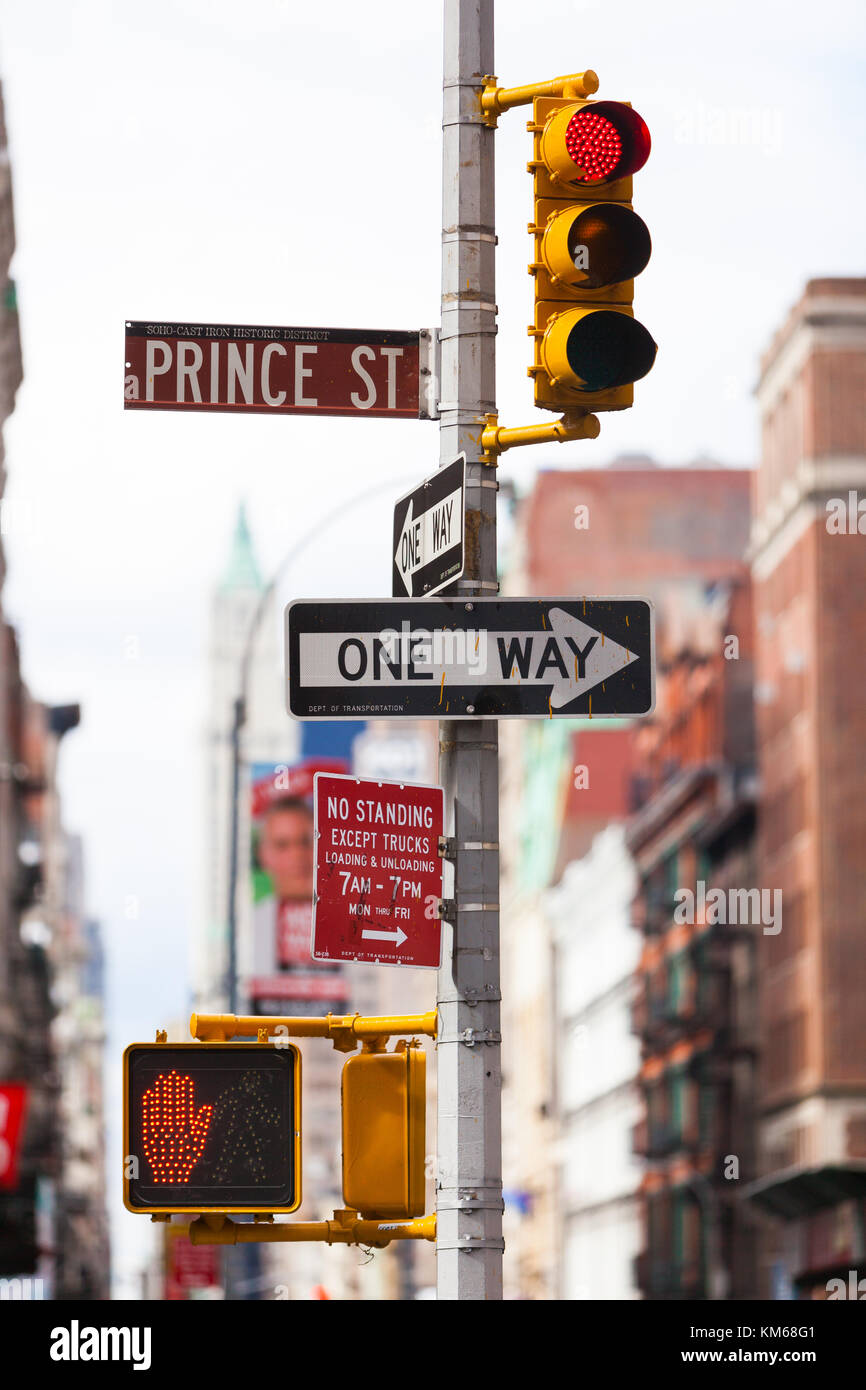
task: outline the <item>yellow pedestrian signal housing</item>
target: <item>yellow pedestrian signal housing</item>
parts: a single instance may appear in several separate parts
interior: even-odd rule
[[[540,96],[533,100],[534,159],[529,166],[534,176],[534,220],[530,227],[536,246],[530,271],[535,277],[534,358],[535,403],[544,409],[596,411],[622,409],[633,404],[633,383],[649,373],[658,350],[650,334],[633,316],[634,277],[645,268],[652,249],[646,223],[632,210],[632,174],[644,166],[650,151],[650,134],[643,120],[627,103]]]
[[[181,1212],[268,1213],[295,1211],[301,1202],[300,1123],[300,1051],[292,1044],[237,1042],[195,1042],[178,1044],[131,1044],[124,1053],[124,1203],[130,1211],[155,1215]]]
[[[344,1063],[342,1081],[343,1201],[363,1216],[403,1219],[424,1215],[425,1199],[426,1054],[417,1043],[400,1041],[392,1052],[365,1049]]]

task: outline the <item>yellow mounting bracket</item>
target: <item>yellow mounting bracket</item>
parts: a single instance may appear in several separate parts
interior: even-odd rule
[[[435,1038],[437,1030],[437,1010],[425,1014],[363,1017],[358,1014],[342,1016],[329,1014],[319,1017],[208,1015],[192,1014],[190,1021],[190,1036],[201,1041],[226,1041],[240,1037],[256,1038],[261,1044],[271,1036],[279,1038],[300,1037],[321,1037],[330,1039],[338,1052],[353,1052],[361,1042],[370,1044],[373,1050],[381,1050],[388,1038],[397,1035],[410,1036],[419,1034]]]
[[[597,438],[600,432],[600,422],[595,415],[585,412],[564,414],[559,420],[552,423],[515,427],[505,427],[497,425],[498,415],[492,414],[486,415],[481,437],[482,453],[481,462],[485,464],[496,464],[499,454],[508,448],[541,443],[564,442],[581,439]]]
[[[436,1241],[436,1214],[408,1220],[362,1219],[355,1210],[341,1209],[334,1212],[333,1220],[317,1222],[300,1222],[268,1225],[235,1222],[226,1216],[200,1216],[189,1225],[189,1238],[192,1245],[320,1241],[333,1244],[355,1244],[383,1248],[393,1240],[420,1239]]]
[[[587,98],[597,91],[599,83],[597,75],[592,69],[579,73],[557,77],[544,82],[507,89],[498,86],[497,78],[489,74],[482,79],[484,84],[480,99],[483,122],[490,127],[496,127],[499,115],[504,111],[515,106],[529,104],[537,97],[560,97],[576,99]]]

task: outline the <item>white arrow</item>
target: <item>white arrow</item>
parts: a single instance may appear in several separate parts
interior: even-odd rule
[[[462,488],[457,488],[426,511],[413,518],[414,497],[410,499],[394,558],[395,565],[408,595],[413,596],[412,578],[415,573],[458,543],[462,521]]]
[[[379,930],[365,929],[362,932],[362,937],[368,939],[393,942],[399,948],[408,938],[398,925],[396,930],[392,932]]]

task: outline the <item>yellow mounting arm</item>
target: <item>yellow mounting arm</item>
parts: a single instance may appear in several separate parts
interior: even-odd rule
[[[485,415],[485,423],[481,434],[482,462],[489,465],[495,465],[499,454],[508,448],[539,443],[561,442],[598,437],[601,428],[597,416],[586,413],[578,413],[571,415],[567,414],[553,423],[513,427],[498,426],[496,414]]]
[[[204,1041],[227,1041],[237,1037],[252,1037],[263,1041],[273,1034],[279,1037],[322,1037],[332,1039],[336,1051],[351,1052],[363,1041],[383,1040],[396,1035],[415,1035],[436,1036],[437,1012],[433,1010],[425,1014],[363,1017],[357,1014],[344,1016],[330,1014],[320,1017],[207,1015],[191,1014],[190,1033],[192,1037]]]
[[[316,1241],[331,1244],[358,1244],[375,1247],[385,1247],[394,1239],[421,1239],[436,1241],[436,1214],[408,1220],[363,1219],[353,1209],[336,1210],[332,1221],[301,1222],[290,1224],[238,1223],[223,1215],[201,1216],[190,1224],[189,1234],[192,1245]]]
[[[598,90],[599,81],[595,71],[587,70],[580,73],[557,77],[543,82],[507,89],[498,86],[496,76],[485,76],[481,101],[484,123],[495,128],[499,114],[512,107],[531,103],[537,97],[561,97],[582,99],[590,96]]]

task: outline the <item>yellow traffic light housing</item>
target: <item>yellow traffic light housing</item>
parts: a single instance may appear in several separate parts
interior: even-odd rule
[[[633,404],[633,383],[648,373],[656,357],[656,343],[633,314],[634,279],[647,265],[652,247],[647,227],[632,207],[632,174],[642,167],[650,152],[650,134],[641,117],[626,103],[538,95],[533,101],[534,158],[529,166],[534,178],[534,220],[529,229],[535,240],[535,255],[529,271],[535,276],[534,363],[529,370],[535,381],[535,404],[545,409],[581,412],[622,409]]]
[[[301,1203],[301,1100],[300,1051],[283,1040],[277,1046],[266,1042],[211,1042],[132,1044],[124,1051],[124,1203],[129,1211],[160,1215],[185,1212],[270,1213],[295,1211]]]
[[[426,1055],[418,1043],[399,1041],[394,1051],[371,1050],[368,1045],[344,1064],[342,1078],[343,1202],[363,1216],[402,1219],[423,1215],[425,1203]]]

